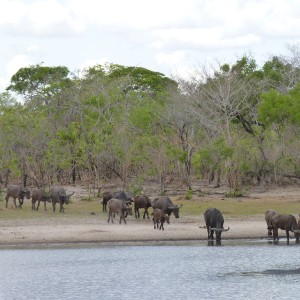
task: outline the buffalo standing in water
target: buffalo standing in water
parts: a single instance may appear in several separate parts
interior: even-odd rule
[[[277,214],[272,217],[271,223],[273,231],[273,237],[274,241],[279,240],[278,233],[278,229],[281,229],[286,231],[287,239],[288,242],[289,240],[289,231],[293,232],[295,236],[296,240],[296,242],[299,242],[300,231],[295,217],[292,215],[287,215]]]
[[[277,212],[271,209],[270,209],[265,212],[265,220],[267,224],[268,234],[268,236],[272,236],[272,227],[271,220],[272,222],[272,217],[277,214]]]
[[[208,234],[208,240],[213,240],[214,238],[213,236],[215,231],[216,237],[216,241],[221,241],[221,235],[223,231],[227,231],[231,228],[228,227],[228,229],[224,229],[223,225],[224,223],[224,219],[222,214],[218,209],[214,208],[209,208],[204,212],[204,217]]]

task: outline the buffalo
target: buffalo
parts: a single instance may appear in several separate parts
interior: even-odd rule
[[[216,241],[221,241],[221,235],[223,231],[227,231],[231,228],[224,229],[223,225],[224,223],[224,219],[222,213],[216,208],[209,208],[204,212],[204,217],[208,234],[208,240],[213,240],[214,238],[214,231],[216,235]]]
[[[50,195],[47,193],[42,189],[36,189],[32,191],[32,210],[38,210],[39,206],[41,201],[44,202],[44,207],[45,211],[47,210],[46,207],[46,202],[51,202]],[[35,207],[35,203],[38,202],[37,207],[36,209]]]
[[[120,219],[119,223],[121,224],[123,218],[123,220],[126,225],[126,218],[128,214],[131,215],[132,215],[132,208],[125,203],[125,201],[119,199],[113,198],[107,202],[107,203],[109,211],[108,214],[108,219],[107,224],[111,220],[113,224],[113,214],[117,213],[120,214]]]
[[[102,196],[103,197],[102,206],[102,210],[103,212],[107,212],[107,204],[110,199],[114,198],[122,200],[126,202],[126,204],[130,204],[132,202],[132,198],[124,191],[119,191],[115,192],[107,191],[108,192],[104,192]]]
[[[151,201],[151,205],[153,208],[153,209],[157,208],[161,209],[169,216],[173,213],[175,217],[175,218],[179,218],[179,210],[182,206],[183,205],[177,206],[179,205],[174,205],[169,197],[164,196],[160,196],[160,197],[155,198]]]
[[[65,190],[63,187],[57,186],[55,186],[50,189],[50,198],[52,202],[53,212],[55,212],[56,208],[56,203],[59,203],[60,207],[60,213],[64,213],[64,204],[69,204],[69,200],[70,198],[74,193],[74,192],[70,194],[67,195]]]
[[[271,221],[273,216],[277,214],[277,212],[271,209],[270,209],[265,212],[265,220],[267,224],[268,234],[268,236],[272,236],[272,226]]]
[[[299,242],[300,230],[299,230],[296,218],[292,215],[284,214],[277,214],[273,216],[271,220],[271,224],[273,232],[273,240],[279,240],[278,233],[278,229],[281,229],[286,231],[287,239],[289,242],[289,231],[293,232],[297,242]]]
[[[165,221],[166,222],[169,224],[169,216],[166,214],[165,214],[163,210],[157,208],[153,210],[153,217],[154,229],[160,229],[164,230],[164,229],[163,225]],[[159,225],[160,222],[160,227]]]
[[[145,195],[141,195],[139,196],[135,196],[133,200],[134,202],[135,218],[140,218],[139,208],[144,208],[143,220],[144,218],[145,220],[145,215],[147,215],[148,220],[149,218],[148,208],[151,207],[151,201],[149,197]]]
[[[24,197],[28,198],[29,200],[31,196],[31,192],[27,188],[22,186],[23,185],[9,185],[7,188],[7,193],[5,197],[6,203],[6,209],[8,206],[8,201],[11,196],[13,199],[14,204],[15,208],[17,207],[16,200],[18,197],[19,204],[18,208],[19,206],[21,209],[24,202]]]

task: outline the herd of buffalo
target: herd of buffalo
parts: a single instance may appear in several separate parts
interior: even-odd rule
[[[119,223],[126,222],[127,214],[132,215],[132,209],[131,204],[134,203],[134,212],[136,218],[140,218],[140,214],[139,209],[144,209],[143,219],[147,216],[149,220],[149,214],[148,209],[152,207],[154,229],[160,229],[164,230],[164,222],[169,223],[170,215],[174,214],[175,218],[179,218],[179,210],[183,205],[174,205],[169,197],[165,196],[160,196],[151,200],[148,196],[144,195],[136,196],[132,198],[123,191],[113,192],[103,192],[102,209],[103,212],[108,212],[108,223],[113,221],[115,214],[119,214],[120,218]],[[19,203],[18,207],[22,207],[25,197],[32,200],[32,210],[38,210],[40,202],[44,202],[45,211],[47,202],[52,203],[53,213],[56,209],[56,204],[60,205],[60,212],[64,214],[64,204],[68,204],[70,197],[75,193],[67,194],[64,188],[60,186],[55,186],[50,189],[50,193],[46,193],[43,189],[35,189],[31,191],[21,185],[8,185],[5,199],[7,209],[8,205],[8,200],[12,197],[15,208],[17,207],[16,198]],[[297,222],[296,218],[292,215],[284,214],[279,214],[275,211],[270,209],[265,212],[265,220],[267,224],[268,236],[273,236],[274,241],[278,241],[278,229],[286,231],[287,240],[289,240],[289,232],[293,232],[297,243],[299,243],[300,233],[300,220]],[[208,208],[204,214],[205,225],[208,235],[208,240],[213,240],[215,235],[216,241],[220,241],[222,232],[230,230],[223,227],[224,221],[222,213],[216,208]]]

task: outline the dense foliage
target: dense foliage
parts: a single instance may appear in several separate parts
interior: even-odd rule
[[[139,67],[128,67],[117,65],[98,65],[74,75],[64,66],[50,67],[39,65],[22,68],[11,78],[11,82],[6,91],[0,94],[0,166],[2,182],[13,180],[29,180],[31,185],[44,186],[57,181],[87,182],[96,186],[105,180],[119,178],[125,186],[135,189],[141,188],[145,179],[151,178],[160,182],[162,192],[167,181],[174,179],[192,190],[191,179],[205,179],[209,182],[218,185],[224,182],[234,189],[246,184],[281,183],[294,178],[300,178],[300,143],[298,138],[300,122],[300,80],[299,57],[297,49],[291,49],[291,57],[273,57],[259,69],[254,58],[245,56],[233,63],[200,68],[188,79],[167,77],[163,74]],[[16,101],[12,93],[21,97],[23,101]]]

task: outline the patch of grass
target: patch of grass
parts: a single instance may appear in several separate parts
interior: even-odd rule
[[[185,195],[185,199],[187,200],[190,200],[192,198],[193,192],[193,191],[189,189],[189,191],[188,189]]]
[[[183,195],[170,198],[174,204],[183,205],[180,211],[180,216],[197,216],[202,217],[206,209],[210,207],[216,207],[223,213],[224,217],[239,218],[258,215],[262,217],[267,209],[273,209],[283,214],[291,214],[298,215],[300,211],[300,203],[297,196],[293,198],[287,197],[270,197],[266,198],[262,196],[261,198],[241,197],[226,198],[218,195],[205,195],[201,197],[193,194],[190,200],[186,200],[184,193]],[[49,220],[58,218],[75,219],[87,218],[96,216],[100,220],[106,221],[107,217],[107,213],[102,213],[101,199],[85,197],[64,206],[65,210],[65,214],[59,213],[59,205],[56,205],[56,212],[52,213],[52,205],[47,202],[47,211],[44,211],[43,205],[40,206],[39,211],[31,211],[31,201],[25,199],[23,209],[15,209],[10,199],[8,209],[5,208],[5,202],[1,202],[0,209],[0,221],[5,220],[15,220],[22,221],[38,219]],[[151,207],[148,213],[152,213]]]
[[[225,193],[225,197],[243,197],[244,195],[242,191],[240,189],[236,188],[234,189],[232,191],[232,188],[229,192]]]
[[[83,197],[79,200],[85,202],[90,202],[94,200],[94,197],[86,196],[88,197]]]
[[[207,208],[212,207],[218,208],[224,215],[235,218],[259,215],[263,215],[265,211],[271,208],[283,214],[291,214],[298,215],[300,211],[300,205],[299,201],[292,200],[286,199],[277,199],[265,201],[264,199],[257,199],[245,197],[243,198],[225,198],[209,197],[199,198],[194,197],[190,200],[182,199],[177,199],[172,202],[175,204],[184,204],[180,210],[181,215],[202,216]]]

